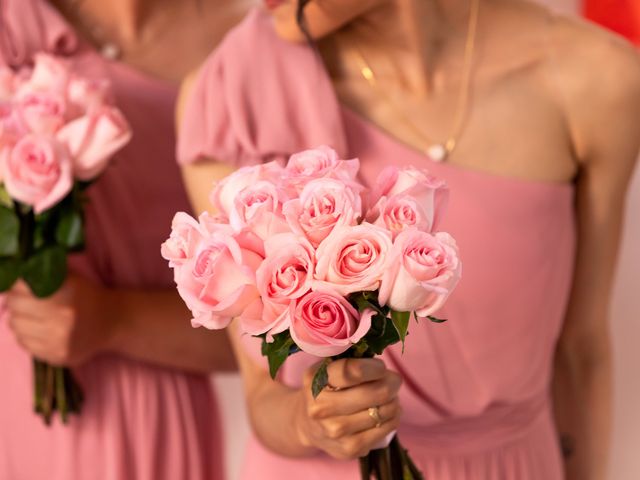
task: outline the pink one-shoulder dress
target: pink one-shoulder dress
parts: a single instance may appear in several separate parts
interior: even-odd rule
[[[208,377],[155,366],[113,355],[101,355],[75,371],[86,396],[83,412],[65,427],[57,421],[48,429],[32,410],[32,377],[30,356],[18,346],[6,323],[0,323],[0,480],[222,480],[222,453],[216,402]],[[1,0],[0,5],[0,63],[18,66],[27,63],[35,52],[44,51],[68,57],[83,75],[111,79],[116,103],[133,127],[132,142],[116,156],[112,164],[90,189],[86,213],[86,253],[73,260],[72,267],[76,272],[108,286],[161,288],[173,286],[171,273],[159,253],[159,246],[167,235],[173,212],[189,208],[175,161],[175,140],[173,130],[173,114],[177,88],[145,76],[122,64],[105,60],[82,42],[58,13],[44,0]]]
[[[449,210],[442,228],[457,238],[464,265],[463,279],[439,316],[450,320],[445,324],[412,324],[404,355],[398,345],[383,355],[388,367],[401,373],[405,381],[399,396],[405,412],[398,433],[428,480],[559,480],[564,477],[550,400],[550,384],[554,347],[562,324],[572,276],[575,237],[572,186],[509,178],[435,162],[394,139],[338,103],[329,78],[318,56],[306,45],[290,44],[277,37],[268,13],[255,9],[209,57],[195,86],[179,136],[179,160],[186,163],[204,156],[239,166],[285,157],[293,152],[321,144],[333,145],[345,158],[360,157],[364,181],[371,183],[386,164],[423,166],[447,181],[451,191]],[[358,478],[357,462],[336,461],[323,454],[303,459],[286,458],[270,451],[252,437],[245,453],[243,479],[271,480],[286,478],[349,480]],[[286,360],[280,381],[299,387],[304,370],[318,359],[300,352]]]

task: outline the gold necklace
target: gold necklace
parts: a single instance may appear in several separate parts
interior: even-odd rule
[[[75,28],[88,40],[95,45],[100,54],[108,60],[118,60],[122,55],[122,50],[117,42],[110,38],[100,24],[82,13],[85,1],[83,0],[71,0],[67,2],[61,2],[59,7],[61,11]]]
[[[470,8],[469,21],[464,53],[464,60],[460,91],[458,97],[458,102],[451,131],[444,143],[433,142],[424,133],[401,109],[395,109],[404,120],[405,124],[419,137],[426,143],[424,151],[433,161],[440,162],[446,160],[456,147],[458,139],[461,133],[464,121],[467,113],[470,93],[471,81],[472,62],[475,46],[479,7],[479,0],[472,0]],[[356,47],[355,49],[360,65],[360,73],[365,80],[382,95],[386,102],[395,108],[395,104],[384,89],[378,88],[376,75],[360,49]]]

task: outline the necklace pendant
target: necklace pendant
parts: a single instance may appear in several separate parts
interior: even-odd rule
[[[446,159],[448,152],[445,146],[441,144],[434,144],[427,148],[426,153],[434,162],[442,163]]]
[[[116,60],[121,56],[121,51],[119,47],[115,43],[109,42],[110,43],[105,43],[102,47],[100,51],[102,56],[109,60]]]

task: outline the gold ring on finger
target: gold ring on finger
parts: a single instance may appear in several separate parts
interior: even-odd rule
[[[380,414],[378,405],[374,407],[371,407],[367,409],[368,414],[375,422],[375,426],[376,428],[380,428],[382,424],[382,420]]]

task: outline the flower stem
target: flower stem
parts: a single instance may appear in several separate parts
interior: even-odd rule
[[[67,400],[67,394],[65,386],[65,373],[63,367],[52,367],[54,371],[56,388],[55,399],[56,399],[56,403],[62,422],[66,424],[68,420],[69,406]]]
[[[370,480],[371,476],[371,462],[370,455],[368,455],[359,458],[360,474],[361,480]]]
[[[34,358],[33,359],[34,385],[34,411],[37,413],[42,413],[43,407],[42,403],[43,399],[44,383],[43,368],[44,366],[42,362]]]
[[[390,450],[389,447],[384,447],[386,448],[376,450],[377,461],[378,471],[378,480],[394,480],[394,477],[391,468]]]
[[[50,425],[53,413],[55,397],[54,384],[54,368],[45,363],[44,374],[45,379],[44,383],[43,408],[42,414],[46,424]]]

